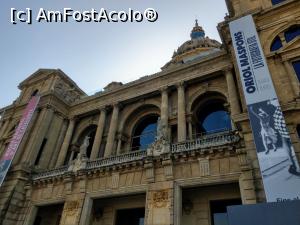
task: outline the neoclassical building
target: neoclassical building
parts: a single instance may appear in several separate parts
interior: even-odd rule
[[[0,189],[0,224],[9,225],[148,225],[219,225],[214,219],[214,214],[225,212],[228,205],[249,204],[265,201],[265,195],[245,102],[228,26],[229,22],[252,13],[265,55],[297,156],[300,152],[300,1],[294,0],[226,0],[229,13],[217,27],[221,36],[222,44],[205,36],[205,32],[197,21],[191,32],[189,40],[182,44],[158,73],[124,84],[117,82],[110,83],[101,92],[88,96],[62,70],[40,69],[19,84],[20,96],[10,105],[0,110],[2,114],[0,126],[0,154],[4,152],[13,135],[25,107],[32,96],[40,95],[40,101],[21,143],[5,180]]]

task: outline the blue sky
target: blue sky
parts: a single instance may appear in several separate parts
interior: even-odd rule
[[[0,44],[0,108],[12,103],[19,96],[18,84],[25,79],[39,68],[60,68],[80,86],[86,93],[91,94],[101,89],[112,81],[120,81],[124,83],[137,79],[142,76],[149,75],[159,71],[162,66],[171,59],[174,50],[185,41],[189,39],[189,35],[196,18],[209,37],[220,40],[216,25],[223,20],[227,12],[225,0],[191,0],[187,1],[177,0],[121,0],[25,0],[2,0],[0,10],[1,39]],[[65,23],[35,23],[31,25],[21,24],[14,25],[10,23],[10,11],[12,7],[20,10],[31,8],[35,13],[40,7],[49,10],[61,10],[66,7],[76,10],[88,10],[92,8],[99,9],[103,7],[109,10],[127,10],[131,8],[135,10],[144,10],[148,8],[155,8],[159,16],[157,21],[153,23],[146,22],[138,23],[77,23],[73,22]]]

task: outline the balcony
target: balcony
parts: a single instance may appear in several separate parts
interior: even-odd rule
[[[33,181],[46,178],[48,179],[54,177],[60,176],[64,174],[68,171],[68,166],[64,166],[62,167],[57,168],[53,169],[52,169],[42,172],[37,173],[32,175],[32,179]]]
[[[240,136],[233,131],[222,131],[222,132],[207,134],[198,134],[196,139],[195,137],[195,139],[179,143],[172,144],[171,147],[171,153],[178,153],[182,152],[198,150],[210,148],[227,145],[231,144],[236,143],[240,140]]]
[[[194,139],[179,143],[175,143],[170,145],[170,151],[168,154],[174,155],[186,152],[193,151],[201,151],[209,149],[216,148],[224,146],[232,145],[240,141],[240,137],[237,132],[233,131],[222,131],[222,132],[207,134],[203,134]],[[86,159],[84,162],[84,166],[77,170],[92,170],[124,164],[134,162],[140,162],[149,157],[146,150],[139,150],[123,154],[95,160],[90,160]],[[70,170],[70,166],[64,166],[59,168],[53,169],[31,175],[33,181],[51,178],[64,175],[67,172],[73,172]]]
[[[126,163],[135,161],[139,161],[146,157],[147,155],[147,151],[143,150],[145,151],[136,151],[115,156],[105,158],[101,158],[96,160],[90,161],[87,162],[87,167],[85,168],[89,170],[103,167],[113,166],[114,165]]]

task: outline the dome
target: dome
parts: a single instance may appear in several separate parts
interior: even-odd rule
[[[191,32],[191,39],[203,38],[205,37],[205,33],[202,27],[198,25],[198,20],[196,20],[195,25],[192,31]]]
[[[205,37],[205,33],[202,27],[198,25],[198,21],[196,19],[195,25],[192,30],[190,35],[191,39],[182,44],[174,53],[172,57],[172,60],[162,67],[162,71],[163,70],[172,66],[186,63],[186,62],[194,60],[197,58],[208,55],[209,54],[218,51],[220,51],[221,45],[222,44],[217,41],[209,38],[210,37]]]

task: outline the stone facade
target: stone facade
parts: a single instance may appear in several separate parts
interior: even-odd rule
[[[16,154],[11,168],[0,190],[0,223],[5,225],[16,224],[50,224],[73,225],[77,224],[108,225],[118,224],[124,214],[133,220],[139,215],[141,208],[144,213],[143,222],[148,225],[213,224],[211,215],[214,201],[239,200],[244,204],[248,204],[266,201],[254,143],[238,71],[236,64],[228,26],[228,22],[248,13],[253,15],[274,83],[285,117],[296,153],[299,158],[300,144],[296,129],[300,122],[300,91],[299,82],[291,63],[300,58],[300,41],[299,37],[288,43],[284,38],[284,33],[289,27],[300,24],[300,2],[296,0],[288,0],[273,6],[271,0],[226,0],[229,12],[224,21],[217,26],[223,43],[221,44],[204,36],[203,30],[197,23],[192,31],[191,40],[183,44],[174,55],[171,61],[162,67],[162,71],[126,84],[115,82],[110,84],[101,92],[88,96],[65,74],[60,70],[50,70],[40,69],[19,85],[21,92],[19,98],[10,105],[0,110],[3,114],[0,125],[0,152],[3,153],[13,134],[14,130],[31,95],[37,93],[41,96],[41,100]],[[200,112],[216,105],[228,112],[231,119],[231,130],[197,135]],[[159,122],[155,140],[144,150],[132,148],[135,138],[142,138],[136,136],[137,125],[158,118]],[[279,35],[284,45],[277,51],[269,50],[274,38]]]

